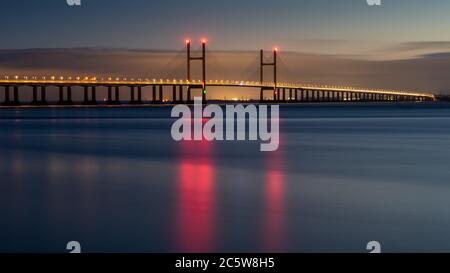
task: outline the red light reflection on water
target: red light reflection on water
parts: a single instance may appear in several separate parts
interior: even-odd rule
[[[182,252],[206,252],[213,251],[215,247],[215,203],[214,166],[212,160],[212,143],[205,141],[180,141],[181,159],[178,168],[178,204],[176,224],[176,250]]]
[[[286,251],[285,239],[286,241],[285,218],[286,213],[285,210],[285,177],[283,167],[283,163],[281,151],[280,150],[268,154],[268,162],[266,174],[265,189],[265,214],[263,226],[263,237],[262,239],[264,251],[269,252],[282,252]]]

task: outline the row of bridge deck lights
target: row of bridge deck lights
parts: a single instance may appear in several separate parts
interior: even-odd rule
[[[113,82],[122,83],[131,83],[142,82],[142,84],[200,84],[203,82],[199,80],[183,80],[169,79],[165,80],[161,79],[160,80],[152,79],[140,79],[114,78],[110,77],[105,80],[104,78],[90,77],[60,77],[51,76],[47,80],[47,77],[38,77],[34,76],[30,77],[26,76],[21,77],[17,76],[11,77],[12,81],[9,76],[5,76],[6,84],[9,80],[14,84],[14,80],[20,83],[30,81],[46,81],[50,83],[62,83],[65,81],[69,82],[74,80],[81,83],[85,82],[90,83],[96,82],[99,83],[109,83]],[[252,86],[274,86],[273,82],[264,82],[248,81],[226,80],[209,80],[206,85],[229,85]],[[279,86],[285,86],[307,88],[320,88],[354,90],[361,90],[360,88],[348,87],[347,86],[317,85],[302,84],[289,82],[281,82],[276,84]],[[368,89],[365,91],[384,92],[388,92],[392,90],[375,89]],[[401,93],[406,93],[406,91],[391,91]]]
[[[286,88],[280,88],[273,92],[273,99],[263,98],[261,92],[261,99],[266,100],[270,100],[282,102],[295,101],[313,102],[334,101],[393,101],[400,100],[421,101],[426,99],[424,97],[404,96],[400,95],[375,93],[359,93],[340,91],[305,90]],[[5,98],[3,104],[19,104],[19,86],[13,86],[12,95],[9,85],[5,88]],[[32,104],[41,103],[47,104],[46,99],[46,90],[45,86],[41,86],[39,91],[37,86],[33,86],[33,99]],[[60,86],[59,93],[59,104],[73,104],[72,99],[72,87],[66,87],[67,92],[64,95],[64,87]],[[84,86],[84,104],[96,104],[96,87],[92,86],[89,94],[89,86]],[[108,98],[106,102],[116,104],[120,102],[119,93],[119,87],[116,86],[114,92],[112,86],[108,86]],[[136,89],[131,86],[130,91],[131,103],[142,103],[142,88],[138,86],[136,95]],[[183,102],[183,86],[179,85],[173,85],[173,102]],[[165,102],[163,94],[163,86],[159,84],[159,92],[157,92],[156,84],[153,87],[153,102]],[[190,88],[188,88],[187,101],[191,100]],[[38,99],[38,94],[40,92],[40,99]],[[290,92],[288,97],[286,91]],[[292,95],[295,91],[295,96]],[[300,91],[300,97],[298,93]],[[115,98],[113,100],[113,94]]]

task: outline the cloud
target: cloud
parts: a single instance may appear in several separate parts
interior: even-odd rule
[[[386,49],[385,51],[397,52],[400,51],[410,51],[427,50],[431,51],[438,50],[440,51],[445,50],[450,50],[450,41],[418,41],[414,42],[406,42],[398,44],[392,47]]]

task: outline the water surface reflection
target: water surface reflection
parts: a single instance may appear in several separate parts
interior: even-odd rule
[[[183,141],[179,143],[181,152],[181,156],[178,168],[178,199],[177,203],[178,211],[176,214],[176,250],[182,252],[210,252],[215,250],[216,223],[215,222],[216,213],[215,208],[215,170],[213,158],[213,143],[206,141]]]

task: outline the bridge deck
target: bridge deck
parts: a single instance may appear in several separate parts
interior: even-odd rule
[[[106,87],[110,86],[115,87],[141,87],[157,85],[166,86],[175,86],[173,85],[192,87],[197,87],[202,86],[202,81],[168,80],[131,79],[121,78],[82,78],[64,78],[56,79],[54,76],[49,79],[39,79],[35,77],[21,79],[17,77],[13,79],[0,79],[0,86],[62,86],[66,87],[69,86],[73,87],[80,86],[102,86]],[[311,85],[291,83],[281,83],[277,83],[276,89],[291,89],[319,91],[343,92],[373,94],[392,95],[419,97],[435,100],[435,95],[429,92],[413,91],[370,89],[323,85]],[[275,89],[274,82],[261,82],[241,81],[219,80],[206,81],[206,86],[243,88],[256,88]]]

